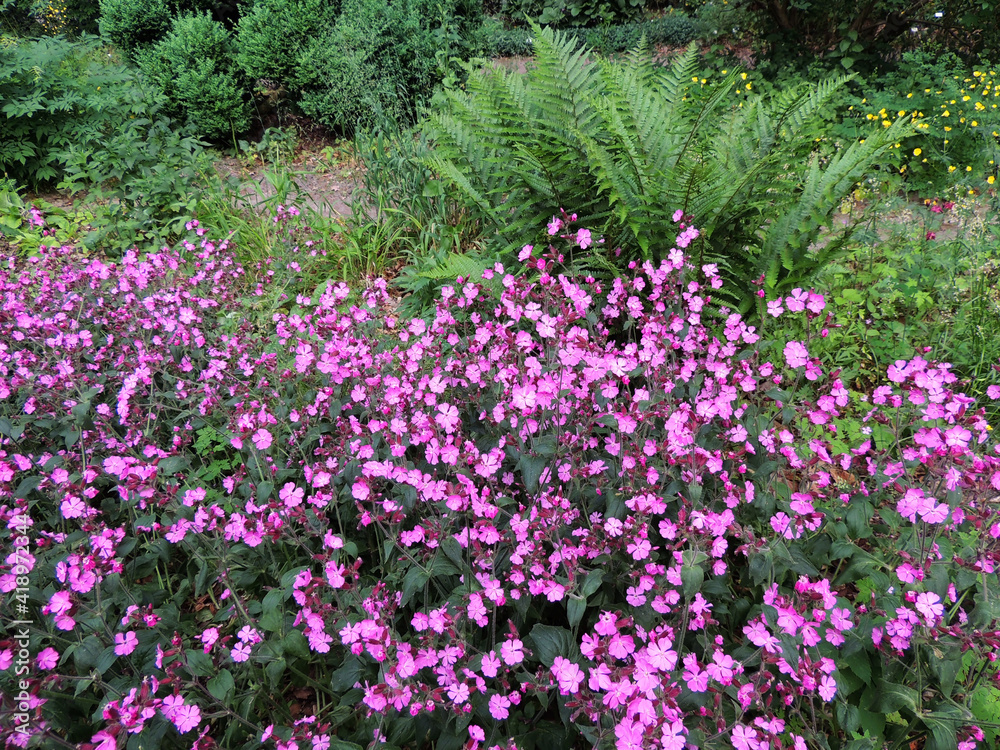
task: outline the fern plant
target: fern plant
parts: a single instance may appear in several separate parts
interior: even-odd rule
[[[678,227],[671,217],[679,207],[702,231],[692,250],[700,262],[718,264],[738,297],[726,301],[746,311],[752,302],[750,282],[764,274],[767,286],[775,290],[806,283],[809,276],[843,248],[851,228],[817,242],[842,199],[856,182],[878,168],[890,148],[909,131],[902,121],[845,146],[824,163],[815,149],[819,112],[850,78],[843,77],[767,99],[748,94],[737,70],[715,84],[703,85],[697,75],[698,57],[693,45],[667,68],[656,64],[644,41],[623,60],[593,62],[593,52],[560,32],[535,27],[535,67],[526,74],[499,70],[471,70],[465,90],[450,90],[422,126],[435,148],[425,160],[492,230],[491,250],[500,254],[514,250],[564,208],[579,213],[581,223],[604,234],[603,253],[621,252],[616,262],[661,258],[674,244]],[[590,272],[602,266],[586,255],[572,260]]]

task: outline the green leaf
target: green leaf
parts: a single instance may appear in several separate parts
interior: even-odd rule
[[[583,597],[588,597],[594,594],[600,587],[604,580],[605,571],[599,569],[589,571],[581,587],[581,593]]]
[[[268,663],[265,667],[265,673],[272,687],[277,687],[281,684],[282,678],[286,669],[286,660],[282,656]]]
[[[228,669],[224,669],[217,675],[208,681],[207,686],[208,690],[215,698],[224,703],[228,703],[235,689],[235,682],[231,673]]]
[[[96,663],[94,668],[103,676],[118,658],[113,646],[108,646],[101,654]]]
[[[284,595],[281,589],[273,589],[265,595],[262,605],[262,613],[259,623],[260,627],[265,630],[271,632],[276,632],[281,630],[284,624],[284,609],[283,607]]]
[[[351,689],[354,685],[360,681],[361,673],[361,662],[353,655],[348,655],[342,665],[331,674],[330,684],[331,688],[334,692],[341,693]]]
[[[465,562],[463,550],[459,542],[453,536],[449,535],[441,540],[440,546],[445,555],[461,569],[465,567]]]
[[[556,656],[561,656],[573,659],[578,651],[572,632],[564,628],[536,623],[528,637],[533,645],[532,649],[544,666],[551,667]]]
[[[901,684],[888,682],[884,680],[879,683],[878,696],[875,705],[875,710],[888,714],[905,708],[915,714],[918,710],[919,704],[919,695],[915,689]]]
[[[586,598],[570,598],[567,605],[567,615],[570,626],[575,629],[581,621],[586,611],[587,603]]]
[[[191,461],[185,456],[170,456],[160,460],[157,466],[157,475],[161,477],[167,477],[172,476],[189,466]]]
[[[404,578],[401,591],[402,597],[400,601],[401,606],[406,606],[410,601],[416,592],[422,590],[431,577],[420,568],[414,565],[409,568]]]
[[[187,666],[188,670],[195,676],[203,677],[207,677],[215,675],[217,670],[211,657],[202,650],[198,649],[188,649],[185,651]]]
[[[539,488],[539,481],[542,474],[548,463],[547,458],[540,456],[530,456],[524,453],[519,460],[518,465],[526,490],[530,493],[536,493]]]
[[[256,492],[256,499],[259,504],[265,504],[271,498],[274,488],[274,484],[269,481],[264,481],[257,485]]]

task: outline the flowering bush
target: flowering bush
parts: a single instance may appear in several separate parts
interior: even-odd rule
[[[244,276],[223,242],[194,226],[183,246],[111,264],[52,247],[31,260],[9,258],[1,275],[0,405],[3,540],[2,737],[9,747],[47,738],[82,747],[267,747],[330,750],[368,746],[695,748],[882,747],[882,741],[927,736],[927,747],[971,749],[983,735],[965,701],[995,680],[997,553],[1000,464],[983,418],[943,363],[897,361],[871,395],[851,392],[809,352],[811,335],[788,342],[711,305],[721,281],[714,266],[691,269],[678,249],[605,287],[561,275],[559,250],[523,249],[519,274],[499,267],[443,290],[432,320],[395,320],[381,281],[350,306],[346,285],[329,286],[255,326],[237,294]],[[791,315],[816,329],[826,301],[817,292],[798,289],[767,306],[776,323]],[[570,245],[594,240],[561,220],[552,235]]]

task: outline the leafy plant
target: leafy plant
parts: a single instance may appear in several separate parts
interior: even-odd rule
[[[329,3],[324,0],[257,0],[242,14],[236,28],[236,59],[244,73],[252,80],[265,78],[288,84],[300,77],[299,60],[302,50],[328,35],[336,20],[340,7],[340,2]]]
[[[604,24],[611,24],[633,19],[641,16],[646,6],[646,0],[520,0],[513,5],[514,15],[521,17],[526,16],[541,25],[550,25],[554,27],[588,27]]]
[[[208,140],[221,141],[246,131],[250,124],[249,96],[243,75],[235,63],[235,52],[230,34],[221,23],[214,21],[209,14],[179,16],[173,22],[170,33],[153,46],[138,53],[135,59],[146,77],[166,96],[169,114],[191,122],[199,136]]]
[[[171,27],[172,16],[170,7],[166,0],[100,0],[100,30],[103,37],[118,47],[121,52],[130,57],[134,56],[139,49],[157,42],[167,34]]]
[[[401,0],[387,5],[371,0],[351,0],[345,2],[335,27],[329,34],[317,37],[303,54],[294,85],[300,91],[299,106],[304,113],[334,130],[351,135],[356,131],[370,129],[386,121],[406,124],[414,119],[418,102],[429,98],[436,84],[454,71],[455,59],[467,57],[466,37],[479,20],[473,3],[434,3],[423,0]]]
[[[61,37],[17,41],[0,46],[0,111],[4,126],[0,130],[0,170],[7,177],[34,188],[62,177],[67,152],[74,148],[97,149],[110,132],[124,121],[155,106],[137,85],[131,71],[101,55],[98,40],[91,36],[75,42]]]
[[[956,388],[949,366],[916,357],[890,365],[873,390],[855,391],[811,351],[827,305],[821,293],[799,289],[763,302],[774,312],[755,329],[740,315],[705,304],[724,284],[712,266],[696,271],[679,249],[606,284],[560,274],[560,255],[579,247],[585,228],[568,222],[541,253],[526,247],[520,264],[444,288],[431,319],[400,319],[382,281],[351,300],[347,285],[323,284],[277,308],[256,308],[299,273],[290,262],[250,285],[224,234],[193,222],[177,250],[131,251],[115,264],[65,248],[0,263],[2,359],[0,557],[0,660],[30,665],[25,675],[0,670],[0,709],[18,718],[0,725],[0,740],[97,747],[132,736],[155,749],[213,744],[226,748],[498,745],[507,748],[627,747],[662,750],[815,746],[843,750],[924,742],[928,750],[974,750],[991,707],[974,697],[998,680],[990,658],[1000,643],[995,558],[1000,527],[994,484],[1000,465],[982,410]],[[273,222],[295,244],[287,210]]]
[[[141,117],[124,121],[99,144],[75,145],[67,149],[65,175],[59,186],[73,193],[86,191],[90,201],[100,201],[104,207],[103,215],[94,230],[83,241],[90,248],[100,247],[111,255],[119,255],[129,248],[148,243],[159,245],[173,241],[184,232],[184,225],[194,217],[200,193],[206,186],[205,174],[211,169],[211,158],[191,127],[182,127],[166,116],[155,114],[153,118]]]
[[[717,263],[734,286],[729,300],[744,310],[750,308],[749,283],[763,274],[768,289],[781,290],[800,285],[843,248],[849,229],[814,246],[841,200],[860,178],[878,168],[880,159],[909,129],[901,122],[888,129],[872,129],[866,137],[821,160],[815,149],[815,117],[847,79],[840,78],[766,99],[754,95],[737,70],[710,84],[696,76],[697,54],[693,46],[667,69],[654,64],[646,48],[637,49],[623,62],[590,63],[590,51],[547,29],[536,29],[536,67],[526,75],[496,70],[473,72],[464,91],[448,91],[446,103],[432,112],[421,128],[435,146],[427,162],[496,235],[495,250],[510,251],[570,205],[606,238],[605,253],[622,249],[618,264],[638,259],[660,260],[683,230],[676,223],[682,214],[700,221],[694,255],[702,263]],[[585,252],[573,256],[587,263]]]

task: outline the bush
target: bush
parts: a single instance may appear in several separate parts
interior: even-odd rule
[[[646,5],[646,0],[519,0],[511,6],[512,15],[519,19],[526,16],[536,23],[560,28],[567,27],[590,27],[605,24],[619,23],[641,17]]]
[[[61,37],[18,41],[0,46],[0,100],[2,104],[3,126],[0,130],[0,173],[34,188],[62,177],[69,149],[76,148],[99,150],[104,139],[121,124],[156,107],[138,87],[130,70],[124,66],[110,61],[102,54],[97,39],[90,37],[74,42]]]
[[[605,286],[560,275],[559,254],[599,238],[567,222],[556,228],[550,253],[525,248],[516,275],[500,267],[444,290],[431,320],[402,320],[378,310],[391,301],[380,283],[351,305],[344,284],[296,296],[293,309],[255,319],[251,308],[276,277],[245,299],[245,274],[210,228],[194,226],[178,251],[128,253],[119,265],[53,248],[32,262],[0,262],[5,375],[0,403],[0,516],[3,542],[0,659],[34,668],[0,671],[2,711],[26,716],[0,726],[0,739],[93,748],[132,735],[155,747],[323,747],[358,743],[400,747],[619,748],[902,747],[932,736],[929,748],[974,748],[977,717],[995,713],[997,618],[998,459],[980,410],[954,388],[950,368],[917,358],[892,365],[872,393],[853,392],[808,351],[825,312],[823,296],[800,288],[768,302],[774,315],[760,331],[709,304],[721,283],[715,268],[690,269],[678,248]],[[622,323],[630,335],[619,341],[607,333]],[[292,212],[280,212],[274,225],[284,232]]]
[[[171,10],[166,0],[100,0],[100,29],[102,36],[116,46],[127,56],[134,56],[138,50],[159,40],[168,32],[171,26]]]
[[[137,55],[137,62],[142,71],[166,96],[170,113],[190,121],[200,136],[210,140],[221,141],[246,131],[250,124],[250,110],[244,76],[235,64],[235,52],[229,32],[206,13],[201,15],[183,15],[174,20],[170,33],[160,41]]]
[[[452,56],[461,56],[460,31],[463,21],[446,14],[437,19],[421,4],[405,0],[388,6],[374,0],[352,0],[346,3],[334,29],[329,35],[315,40],[300,62],[296,85],[300,92],[300,107],[304,113],[332,129],[349,133],[356,128],[368,128],[383,120],[403,122],[413,119],[418,100],[429,96],[450,66]]]
[[[330,3],[323,0],[257,0],[240,19],[236,28],[237,61],[246,75],[253,80],[265,78],[279,82],[288,83],[298,76],[299,59],[301,52],[317,40],[326,38],[335,23],[339,9],[339,3]]]
[[[604,55],[627,51],[637,46],[644,36],[650,46],[664,45],[671,46],[686,45],[697,37],[697,25],[687,16],[681,13],[672,13],[653,20],[622,24],[606,25],[591,29],[569,29],[564,32],[567,38],[587,45]],[[528,28],[506,28],[498,21],[491,19],[475,33],[473,47],[491,57],[529,56],[533,53],[533,31]]]

